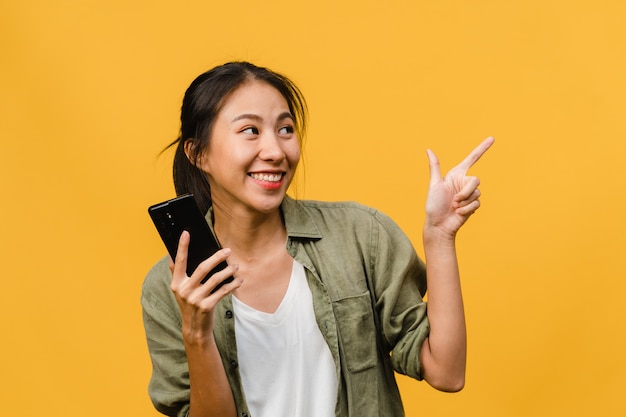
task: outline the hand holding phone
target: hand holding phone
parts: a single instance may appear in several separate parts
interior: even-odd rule
[[[150,206],[148,211],[154,224],[172,259],[176,258],[179,241],[183,231],[187,230],[190,235],[186,270],[187,276],[191,276],[201,262],[207,259],[221,248],[199,208],[192,194],[187,194],[167,201]],[[211,276],[227,267],[227,263],[223,261],[207,274],[201,282],[205,283]],[[216,287],[213,292],[225,284],[232,281],[234,277],[229,277]]]

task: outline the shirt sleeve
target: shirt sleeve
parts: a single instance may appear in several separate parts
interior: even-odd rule
[[[187,360],[182,339],[181,322],[180,314],[174,296],[170,289],[171,276],[168,258],[164,258],[150,270],[143,284],[141,299],[144,326],[152,365],[152,374],[148,389],[151,400],[156,409],[167,416],[184,417],[188,415],[189,405],[189,376]]]
[[[426,291],[426,271],[424,262],[418,257],[411,242],[401,229],[388,216],[378,212],[374,215],[377,221],[372,230],[372,251],[370,268],[373,272],[372,277],[375,298],[374,302],[383,339],[391,353],[392,366],[396,372],[421,380],[423,375],[420,359],[421,348],[430,331],[427,315],[427,306],[423,298]]]

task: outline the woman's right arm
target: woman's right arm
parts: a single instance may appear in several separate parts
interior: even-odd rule
[[[189,243],[189,234],[185,231],[180,238],[176,259],[170,266],[172,273],[171,289],[174,294],[180,310],[182,319],[182,334],[189,370],[190,400],[189,417],[236,416],[236,408],[232,393],[213,334],[215,308],[218,302],[228,294],[240,286],[242,281],[236,278],[230,283],[224,285],[212,294],[212,290],[225,279],[236,274],[237,266],[231,265],[212,276],[205,284],[201,284],[202,279],[217,265],[228,258],[231,250],[223,249],[199,265],[190,278],[186,275],[187,251]]]

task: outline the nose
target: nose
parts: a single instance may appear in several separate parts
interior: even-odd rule
[[[281,139],[276,133],[272,132],[263,135],[259,143],[260,145],[259,158],[265,161],[276,162],[281,162],[286,156],[285,152],[282,146]]]

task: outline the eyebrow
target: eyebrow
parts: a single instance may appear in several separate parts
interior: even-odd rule
[[[255,120],[259,122],[260,122],[264,119],[260,116],[255,114],[242,114],[235,117],[235,118],[231,120],[231,123],[244,119],[250,119]],[[289,112],[283,112],[278,116],[277,121],[281,121],[285,119],[290,119],[294,122],[294,118],[293,115]]]

